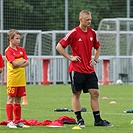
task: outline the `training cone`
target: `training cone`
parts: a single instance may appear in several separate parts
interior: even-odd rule
[[[112,101],[108,104],[116,104],[116,102],[114,101]]]
[[[23,96],[23,100],[22,105],[27,105],[28,104],[27,99],[27,97],[25,96]]]
[[[79,126],[75,126],[71,129],[78,130],[82,130]]]
[[[107,100],[109,98],[105,96],[101,98],[104,100]]]

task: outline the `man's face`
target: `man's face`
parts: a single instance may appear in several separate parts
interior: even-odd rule
[[[91,21],[92,19],[91,15],[86,15],[86,14],[82,16],[81,20],[81,24],[86,27],[89,27],[91,25]]]

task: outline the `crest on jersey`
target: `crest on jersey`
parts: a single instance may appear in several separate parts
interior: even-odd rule
[[[80,39],[79,37],[78,41],[82,41],[81,37]]]
[[[94,38],[90,37],[90,41],[94,40],[92,39]]]

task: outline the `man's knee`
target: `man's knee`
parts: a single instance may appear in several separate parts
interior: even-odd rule
[[[73,97],[79,98],[81,93],[82,92],[74,92],[72,96]]]
[[[90,93],[91,97],[98,98],[99,96],[99,90],[94,90],[94,89],[90,91]]]

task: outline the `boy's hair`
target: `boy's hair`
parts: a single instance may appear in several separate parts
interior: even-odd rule
[[[10,29],[8,33],[7,34],[9,40],[9,38],[13,39],[16,34],[21,35],[21,33],[15,29]]]

